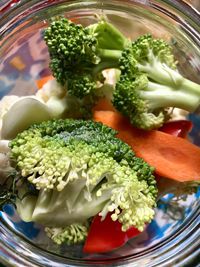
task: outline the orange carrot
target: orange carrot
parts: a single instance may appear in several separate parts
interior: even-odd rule
[[[107,111],[105,110],[115,111],[115,109],[111,102],[112,101],[107,100],[109,99],[104,98],[100,98],[98,102],[96,104],[93,109],[93,111],[99,110],[103,110]]]
[[[53,79],[53,76],[51,75],[44,77],[36,81],[36,82],[38,89],[41,89],[45,83],[49,82],[48,81]]]
[[[142,158],[152,166],[155,167],[155,172],[159,175],[163,177],[169,178],[181,182],[200,180],[200,148],[194,145],[187,140],[182,138],[173,136],[169,134],[159,131],[154,130],[152,131],[146,131],[137,129],[130,125],[128,121],[119,114],[120,113],[109,111],[95,111],[93,116],[95,121],[98,121],[117,130],[118,132],[118,137],[125,142],[130,145],[135,152],[137,156]]]

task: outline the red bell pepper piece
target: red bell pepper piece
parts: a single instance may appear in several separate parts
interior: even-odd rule
[[[134,227],[132,227],[124,233],[121,229],[122,224],[118,221],[113,221],[110,216],[110,212],[103,221],[102,217],[98,215],[96,215],[93,219],[83,250],[86,253],[98,253],[109,252],[122,246],[123,245],[131,238],[138,235],[141,232]]]
[[[111,213],[109,213],[103,221],[101,216],[97,215],[94,217],[86,240],[84,246],[83,251],[86,253],[98,253],[109,252],[120,247],[126,243],[129,239],[134,237],[140,234],[140,231],[135,228],[136,227],[132,227],[124,233],[121,229],[121,223],[117,221],[113,221],[111,218]],[[176,121],[172,121],[167,123],[162,126],[159,130],[172,135],[179,137],[185,138],[192,128],[192,122],[187,120],[178,120]],[[161,179],[160,177],[156,177],[157,181]]]
[[[171,121],[164,124],[159,130],[172,135],[179,137],[186,138],[189,132],[191,131],[192,127],[193,126],[191,121],[187,120],[178,120],[176,121]]]

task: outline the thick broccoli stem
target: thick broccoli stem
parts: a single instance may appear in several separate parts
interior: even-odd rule
[[[119,59],[121,58],[122,52],[126,46],[130,43],[130,40],[125,37],[118,29],[111,24],[103,20],[102,20],[97,23],[89,26],[88,25],[89,32],[95,36],[98,44],[97,43],[97,48],[96,52],[98,57],[99,57],[100,61],[93,69],[92,71],[94,75],[95,75],[106,69],[113,68],[119,68]]]
[[[148,77],[155,81],[160,83],[177,89],[186,90],[188,91],[188,94],[190,92],[200,98],[200,85],[197,84],[183,77],[178,71],[171,68],[165,64],[161,62],[160,61],[160,60],[151,53],[149,54],[152,54],[148,57],[149,59],[149,63],[142,64],[138,64],[137,66],[140,71],[145,73]]]
[[[114,61],[118,62],[119,58],[120,59],[122,52],[121,50],[103,49],[99,49],[97,50],[99,57],[100,57],[102,61]]]
[[[100,59],[101,59],[100,63],[95,66],[94,66],[92,71],[93,75],[95,75],[102,72],[103,70],[111,68],[115,68],[118,69],[119,67],[119,60],[121,56],[122,52],[123,51],[118,50],[100,49],[98,49],[98,54]]]
[[[98,41],[98,46],[103,49],[110,49],[119,50],[123,50],[129,41],[117,28],[103,19],[98,22],[98,23],[90,25],[87,28],[91,34],[93,34],[97,37]]]
[[[148,82],[148,85],[146,90],[142,90],[140,91],[140,95],[144,100],[148,100],[149,108],[152,109],[162,108],[169,107],[175,107],[180,108],[186,110],[190,112],[194,112],[198,107],[200,104],[200,97],[196,93],[196,91],[189,90],[186,88],[182,88],[178,89],[173,87],[170,87],[152,82]]]
[[[21,200],[16,201],[18,212],[20,216],[24,221],[28,222],[32,221],[36,221],[46,226],[53,227],[62,227],[75,223],[83,223],[89,218],[98,214],[109,200],[111,195],[111,189],[106,191],[101,197],[96,197],[96,192],[99,188],[89,188],[92,192],[92,199],[91,196],[91,192],[84,190],[85,186],[85,180],[80,179],[69,184],[62,191],[52,190],[40,190],[38,196],[29,195]],[[55,218],[55,212],[57,215]]]

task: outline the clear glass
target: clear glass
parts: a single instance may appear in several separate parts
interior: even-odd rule
[[[179,62],[179,68],[181,73],[192,80],[200,83],[200,21],[199,14],[185,3],[181,1],[147,1],[143,0],[95,1],[39,0],[22,1],[5,8],[1,13],[0,26],[0,97],[13,94],[21,96],[33,94],[37,91],[36,80],[49,74],[49,59],[47,49],[42,38],[43,29],[47,26],[52,16],[63,14],[68,18],[86,25],[96,22],[99,15],[104,15],[125,34],[133,39],[139,35],[148,32],[165,39],[173,45],[174,52]],[[140,266],[144,267],[157,266],[189,266],[195,262],[199,253],[198,247],[200,234],[199,223],[199,206],[198,202],[200,191],[196,194],[190,195],[183,201],[175,201],[172,194],[167,195],[159,201],[155,218],[143,233],[129,241],[126,245],[110,253],[90,255],[82,254],[82,246],[63,246],[59,247],[52,243],[45,235],[41,226],[33,223],[26,223],[20,220],[12,206],[6,206],[4,212],[0,212],[0,261],[7,266],[52,266],[56,267],[65,266]],[[191,141],[200,147],[200,116],[191,113],[189,117],[193,121],[194,127],[190,135]]]

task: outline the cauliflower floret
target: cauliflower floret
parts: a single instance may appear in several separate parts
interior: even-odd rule
[[[36,98],[46,103],[51,97],[55,97],[62,98],[66,95],[66,90],[54,79],[52,80],[50,80],[46,83],[44,85],[36,94]]]
[[[50,80],[46,83],[44,85],[41,90],[38,90],[37,94],[36,92],[36,97],[37,99],[42,101],[46,104],[50,111],[53,117],[56,118],[60,117],[65,111],[68,107],[67,103],[66,94],[67,90],[60,85],[55,79],[51,80]]]
[[[0,135],[1,137],[1,132],[2,128],[4,115],[14,106],[14,104],[23,99],[26,98],[31,99],[29,98],[35,99],[43,103],[45,102],[41,99],[38,99],[37,96],[33,95],[27,96],[8,95],[2,98],[0,102]]]
[[[2,119],[3,117],[14,103],[18,101],[20,97],[19,97],[15,95],[7,95],[9,96],[5,96],[1,99],[0,104],[0,131],[2,127]]]

